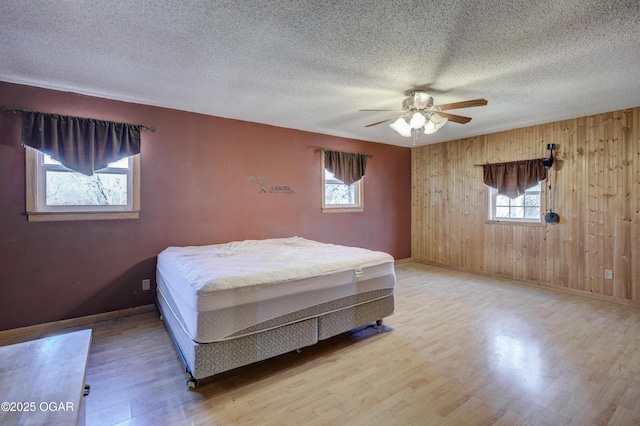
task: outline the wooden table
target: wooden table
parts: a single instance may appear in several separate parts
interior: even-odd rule
[[[83,425],[85,421],[84,402],[85,375],[91,343],[91,330],[84,330],[2,347],[0,349],[0,424],[5,425]]]

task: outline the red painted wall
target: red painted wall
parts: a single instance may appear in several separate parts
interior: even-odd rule
[[[141,175],[141,210],[140,220],[28,223],[25,213],[25,181],[24,150],[20,142],[20,115],[0,114],[0,330],[8,329],[139,306],[154,303],[154,291],[141,291],[141,279],[150,278],[154,284],[156,254],[170,245],[197,245],[219,243],[235,240],[298,236],[325,242],[364,247],[388,252],[398,259],[410,257],[410,205],[411,174],[410,149],[209,116],[0,82],[0,106],[156,126],[157,132],[142,132]],[[312,152],[319,147],[370,154],[365,182],[365,211],[361,213],[321,213],[320,154]],[[246,175],[267,178],[270,185],[290,186],[296,194],[263,194],[255,182],[247,182]]]

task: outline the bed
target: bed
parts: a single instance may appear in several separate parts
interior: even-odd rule
[[[197,387],[200,379],[314,344],[319,341],[370,323],[382,324],[382,320],[394,312],[395,269],[393,257],[383,252],[318,242],[298,237],[261,240],[249,240],[204,246],[168,247],[157,256],[157,305],[165,324],[179,351],[189,375],[188,387]]]

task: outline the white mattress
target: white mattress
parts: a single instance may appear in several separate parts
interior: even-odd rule
[[[252,240],[197,247],[169,247],[158,255],[157,272],[158,292],[166,299],[173,300],[172,309],[187,333],[194,341],[205,343],[223,340],[236,333],[253,325],[313,306],[348,296],[375,290],[388,289],[392,292],[395,285],[394,259],[385,253],[358,248],[326,244],[295,237],[266,240]]]

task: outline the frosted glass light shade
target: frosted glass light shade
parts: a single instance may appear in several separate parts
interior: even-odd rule
[[[424,133],[426,134],[430,134],[434,133],[443,126],[447,123],[448,119],[439,115],[435,113],[431,115],[431,116],[429,121],[425,124],[425,128]]]
[[[424,129],[424,133],[426,134],[430,134],[435,133],[437,129],[436,130],[435,126],[432,121],[428,121],[425,125]]]
[[[410,137],[411,135],[412,127],[407,123],[405,119],[401,117],[392,123],[390,125],[391,128],[401,135],[405,137]]]
[[[422,91],[418,91],[414,93],[413,107],[419,110],[427,108],[433,101],[430,95]]]
[[[425,125],[427,121],[426,117],[422,114],[419,112],[415,112],[411,118],[410,122],[409,123],[410,127],[414,129],[418,129]]]
[[[436,130],[437,130],[444,126],[448,121],[447,117],[443,117],[436,113],[431,116],[430,120],[434,125]]]

